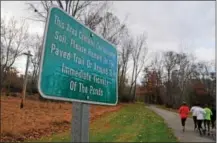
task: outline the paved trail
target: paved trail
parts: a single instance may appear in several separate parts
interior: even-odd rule
[[[195,132],[193,129],[193,120],[190,118],[187,119],[186,124],[185,132],[184,133],[182,132],[181,123],[179,116],[177,113],[172,112],[162,109],[158,108],[154,106],[147,107],[154,111],[159,115],[164,118],[165,121],[168,125],[174,132],[174,135],[178,138],[180,142],[215,142],[214,139],[211,139],[207,137],[200,137],[198,132]]]

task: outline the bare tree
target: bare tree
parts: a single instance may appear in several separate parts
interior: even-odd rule
[[[154,72],[155,72],[156,78],[156,85],[152,85],[155,87],[155,94],[154,99],[155,97],[154,101],[157,102],[157,99],[161,97],[162,99],[161,95],[163,94],[160,95],[163,75],[163,60],[162,55],[158,52],[159,53],[155,53],[155,54],[152,61],[150,65],[151,70]]]
[[[155,74],[157,73],[156,83],[154,82],[156,90],[156,85],[161,85],[160,93],[164,91],[164,88],[161,83],[163,80],[165,73],[167,76],[167,80],[165,86],[167,96],[163,96],[163,102],[167,104],[168,106],[173,107],[178,107],[181,103],[184,100],[190,104],[190,105],[197,100],[202,103],[208,103],[215,99],[215,89],[214,91],[215,83],[215,79],[214,72],[210,74],[212,63],[206,62],[195,62],[194,56],[190,54],[180,52],[178,53],[170,51],[163,53],[163,62],[159,55],[155,55],[155,57],[151,63],[151,68],[145,71],[147,77],[149,72]],[[146,89],[148,85],[147,81],[148,77],[144,82]],[[199,94],[202,95],[207,95],[203,97],[199,96],[201,97],[195,96]],[[151,91],[154,92],[156,91]],[[153,93],[156,94],[158,93]],[[145,96],[148,97],[150,96]]]
[[[1,44],[2,48],[1,63],[2,64],[1,68],[2,76],[3,78],[0,79],[4,80],[5,78],[5,76],[4,76],[7,72],[13,65],[16,59],[21,55],[22,55],[22,52],[29,47],[28,44],[28,27],[25,22],[26,21],[21,21],[21,23],[19,23],[13,18],[12,18],[7,22],[9,23],[1,23],[1,30],[5,31],[4,32],[4,34],[1,34]]]
[[[32,78],[32,82],[36,82],[37,76],[38,76],[39,68],[40,61],[42,49],[42,45],[41,40],[42,42],[42,37],[41,37],[38,35],[33,35],[32,37],[32,41],[31,48],[33,52],[33,56],[31,60],[33,68]]]
[[[119,95],[122,95],[123,94],[124,86],[126,82],[126,75],[128,67],[129,59],[130,61],[130,56],[132,51],[133,45],[132,45],[133,43],[132,38],[127,37],[130,35],[126,35],[126,37],[123,41],[122,39],[122,45],[120,46],[119,57],[119,85],[118,92],[119,90]]]
[[[170,104],[173,104],[170,102],[172,102],[171,87],[171,74],[174,69],[176,66],[177,58],[176,60],[177,56],[176,58],[176,53],[172,51],[167,51],[169,52],[165,52],[164,55],[164,65],[167,72],[167,85],[166,83],[167,91],[167,98],[168,98],[167,100],[169,101],[166,101]]]
[[[136,86],[138,84],[136,84],[138,77],[140,73],[144,68],[144,66],[146,58],[148,47],[147,48],[146,38],[147,40],[145,33],[143,33],[143,34],[137,37],[134,43],[133,49],[132,52],[133,69],[132,73],[130,89],[130,94],[134,95],[132,97],[133,101],[135,100],[135,96]],[[133,94],[132,92],[133,90]]]
[[[0,93],[1,95],[2,87],[2,83],[3,79],[1,78],[3,78],[2,73],[3,75],[2,67],[3,61],[2,63],[3,59],[3,50],[4,46],[2,42],[2,39],[1,41],[0,56]],[[4,19],[1,19],[1,37],[5,36],[5,30],[4,26],[5,22]]]
[[[102,34],[102,37],[106,39],[110,42],[116,45],[117,45],[121,42],[120,41],[127,33],[126,25],[123,23],[125,22],[121,23],[120,21],[113,13],[109,12],[107,12],[102,19],[102,22],[100,23],[98,28],[97,31],[101,36]]]
[[[83,20],[80,21],[83,21],[84,25],[88,26],[88,27],[94,31],[96,31],[97,27],[103,20],[103,17],[105,14],[109,9],[109,2],[103,2],[105,3],[100,3],[100,5],[94,5],[95,6],[92,8],[91,7],[89,11],[86,11],[86,13],[84,13]],[[96,7],[98,8],[93,8]],[[79,17],[81,17],[80,15]],[[92,7],[93,5],[91,6]]]
[[[161,54],[162,53],[156,53],[154,57],[152,62],[151,63],[152,69],[157,72],[157,85],[160,86],[161,82],[162,84],[163,72],[163,58]]]
[[[194,62],[194,57],[189,55],[185,53],[178,53],[176,58],[177,62],[177,68],[176,66],[177,75],[176,86],[177,86],[179,90],[177,94],[174,95],[174,101],[176,105],[176,106],[180,105],[182,100],[188,101],[188,97],[186,92],[187,86],[189,86],[189,82],[193,79],[191,79],[191,75],[193,74],[194,70],[194,65],[193,60]],[[186,94],[184,94],[185,92]]]
[[[88,1],[72,0],[65,0],[63,1],[57,0],[53,1],[53,0],[48,1],[42,0],[39,2],[35,2],[27,3],[27,6],[28,4],[30,10],[35,12],[34,15],[35,18],[34,19],[30,18],[29,19],[37,21],[45,22],[46,20],[49,9],[52,6],[57,6],[59,7],[77,19],[80,18],[81,13],[89,6],[93,3],[92,1]]]
[[[113,13],[109,12],[110,4],[108,1],[101,2],[83,1],[78,0],[74,1],[70,0],[65,0],[63,1],[42,1],[38,4],[31,2],[33,3],[28,3],[29,9],[34,12],[34,19],[30,18],[28,18],[32,20],[45,22],[49,8],[53,5],[55,5],[61,8],[78,20],[87,26],[91,29],[95,31],[103,37],[112,43],[116,45],[120,42],[121,36],[123,35],[126,26],[119,21],[119,20]]]
[[[210,62],[201,61],[197,63],[198,69],[197,69],[200,76],[200,79],[205,86],[208,93],[212,93],[213,92],[212,89],[212,81],[214,78],[215,77],[211,76],[211,71],[210,73],[211,69],[210,68],[212,67],[212,63]]]
[[[27,18],[35,21],[46,22],[47,15],[50,7],[53,6],[57,6],[59,7],[78,20],[93,30],[95,30],[97,25],[102,21],[102,17],[103,11],[107,10],[109,6],[109,2],[106,1],[102,2],[85,1],[75,0],[67,0],[59,1],[61,0],[49,1],[45,1],[41,0],[41,1],[36,3],[32,2],[31,3],[27,3],[29,10],[30,10],[35,13],[33,15],[34,18]]]

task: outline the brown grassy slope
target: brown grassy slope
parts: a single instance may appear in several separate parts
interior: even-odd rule
[[[20,102],[20,98],[10,97],[1,97],[1,129],[2,141],[15,141],[19,140],[22,141],[27,138],[31,139],[32,138],[38,138],[42,136],[47,136],[53,133],[62,132],[70,129],[70,125],[72,114],[72,104],[68,103],[43,102],[36,100],[32,100],[26,99],[25,106],[23,109],[19,109]],[[118,110],[121,106],[119,105],[114,107],[102,106],[91,105],[90,113],[90,117],[91,121],[97,117],[98,117],[105,113],[114,111]]]

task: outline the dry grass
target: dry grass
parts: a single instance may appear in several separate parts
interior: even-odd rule
[[[38,138],[42,136],[50,135],[50,134],[64,131],[70,129],[70,125],[72,114],[72,104],[68,103],[40,102],[42,101],[32,100],[26,99],[25,105],[23,109],[19,109],[20,103],[20,98],[11,97],[7,97],[3,96],[1,99],[1,129],[2,141],[22,141],[28,138]],[[91,106],[90,113],[90,117],[91,121],[96,118],[107,112],[117,111],[120,107],[120,105],[115,107],[99,106],[95,106]]]

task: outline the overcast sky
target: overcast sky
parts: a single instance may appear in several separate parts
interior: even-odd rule
[[[215,59],[215,1],[171,1],[124,1],[113,1],[114,13],[123,21],[127,15],[128,17],[126,23],[133,35],[138,35],[145,31],[148,33],[148,44],[149,52],[156,52],[168,50],[178,51],[182,50],[187,52],[192,53],[196,56],[198,60],[204,60],[209,61]],[[1,1],[1,17],[10,17],[14,16],[18,19],[29,17],[31,16],[24,1]],[[43,34],[43,30],[44,28],[42,24],[30,22],[30,33],[36,33]],[[24,72],[26,59],[22,56],[15,64],[19,71]]]

